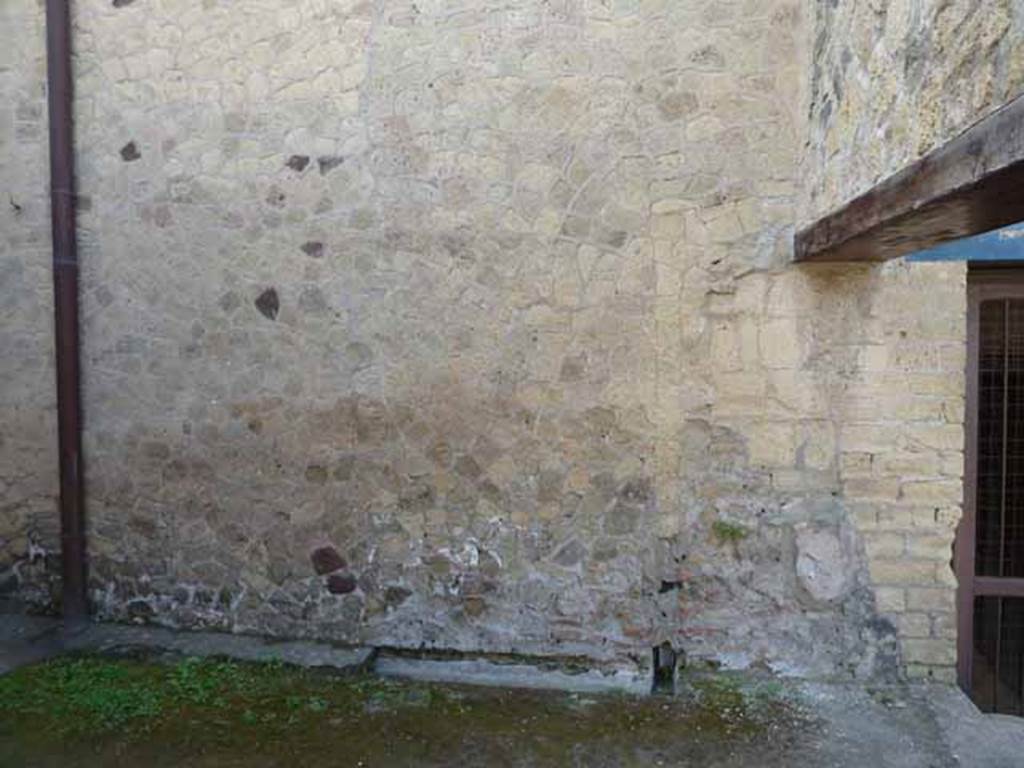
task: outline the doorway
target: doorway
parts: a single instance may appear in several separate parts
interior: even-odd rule
[[[958,675],[960,684],[982,711],[1024,716],[1024,269],[971,266],[968,277],[968,348],[965,435],[964,513],[956,548],[956,568],[959,578]]]

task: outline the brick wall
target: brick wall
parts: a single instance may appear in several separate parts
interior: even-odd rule
[[[837,401],[842,421],[840,444],[844,494],[864,540],[880,613],[894,622],[902,640],[903,660],[910,675],[953,680],[956,648],[955,577],[951,567],[953,538],[961,515],[964,433],[966,290],[963,264],[891,264],[881,268],[871,295],[871,319],[866,325],[864,343],[857,351],[861,361],[860,373]]]

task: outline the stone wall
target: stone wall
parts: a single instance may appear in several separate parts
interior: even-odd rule
[[[696,658],[821,674],[869,673],[895,665],[894,630],[876,617],[863,548],[843,500],[829,370],[806,373],[815,324],[833,313],[842,288],[827,281],[797,297],[788,293],[805,68],[803,9],[796,2],[519,3],[513,11],[483,3],[134,3],[116,7],[99,0],[78,4],[81,187],[91,206],[84,219],[92,577],[100,615],[401,646],[572,655],[646,665],[653,646],[667,640]]]
[[[652,647],[668,641],[693,661],[806,675],[950,674],[953,582],[947,564],[962,467],[963,271],[957,267],[791,265],[793,225],[810,207],[803,182],[812,32],[821,19],[797,0],[525,0],[511,9],[475,0],[400,2],[84,0],[75,5],[91,596],[101,617],[415,648],[584,656],[594,661],[647,667]],[[17,186],[44,206],[45,179],[24,176]],[[2,402],[36,403],[6,378]],[[39,230],[40,282],[46,279],[45,230]],[[13,496],[18,516],[33,507]],[[48,283],[27,292],[48,299]]]
[[[0,597],[14,597],[37,606],[48,606],[55,592],[53,580],[59,576],[59,536],[56,499],[58,495],[52,331],[52,297],[50,265],[44,27],[41,3],[14,2],[0,4]]]
[[[809,195],[805,219],[809,220],[828,212],[967,129],[975,122],[1024,91],[1024,5],[1017,0],[824,0],[818,2],[813,45],[809,111],[810,127],[807,175]]]

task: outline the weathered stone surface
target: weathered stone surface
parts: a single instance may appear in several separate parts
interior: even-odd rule
[[[412,591],[403,586],[397,585],[387,586],[384,595],[385,604],[391,607],[398,607],[411,597]]]
[[[325,467],[318,465],[309,465],[305,471],[305,477],[308,482],[319,485],[322,485],[326,483],[328,478],[328,473]]]
[[[596,669],[583,672],[576,668],[563,669],[550,663],[542,665],[500,663],[476,658],[451,660],[419,659],[386,655],[377,657],[374,670],[382,676],[416,680],[504,687],[568,690],[581,693],[622,692],[643,695],[650,692],[650,681],[648,675],[625,671]]]
[[[53,304],[50,268],[50,228],[43,7],[35,4],[4,4],[0,10],[0,178],[4,179],[0,200],[0,352],[0,502],[0,595],[39,608],[50,607],[59,589],[59,531],[57,513],[58,477],[52,331]],[[97,302],[110,294],[97,291]],[[110,156],[109,135],[105,151]]]
[[[815,601],[832,602],[844,596],[852,585],[853,570],[856,566],[851,553],[847,552],[838,532],[830,529],[805,528],[797,529],[796,538],[796,572],[800,584]]]
[[[586,547],[579,541],[575,539],[560,547],[554,557],[555,562],[565,567],[572,567],[580,563],[586,555]]]
[[[810,89],[810,154],[808,168],[809,205],[805,222],[829,212],[960,133],[985,115],[1024,91],[1024,18],[1018,0],[979,0],[951,3],[940,0],[893,0],[883,3],[818,3]]]
[[[1016,79],[1017,20],[996,0],[974,15],[953,4],[925,3],[920,17],[935,23],[926,35],[909,4],[765,2],[517,3],[515,9],[273,1],[247,17],[233,4],[146,4],[146,21],[103,0],[76,3],[78,191],[93,202],[80,216],[91,593],[100,617],[394,646],[585,656],[629,665],[666,641],[692,659],[810,674],[871,675],[895,668],[898,634],[921,659],[948,656],[951,579],[942,554],[959,514],[963,406],[964,270],[950,266],[790,267],[793,224],[847,197],[1000,98]],[[38,3],[0,9],[0,172],[9,201],[0,201],[0,425],[0,577],[16,595],[49,606],[57,547],[55,449],[52,369],[42,17]],[[916,92],[904,82],[953,82],[965,50],[983,51],[963,71],[986,74],[949,110],[933,84]],[[310,552],[327,542],[344,542],[348,569],[311,573]],[[130,137],[145,153],[128,168],[111,148]],[[722,547],[712,527],[724,519],[748,534]],[[927,624],[909,614],[910,592],[928,595]],[[903,42],[931,39],[924,57]],[[326,242],[330,259],[302,249]]]
[[[474,618],[481,616],[487,608],[487,603],[485,599],[479,596],[472,595],[464,598],[462,602],[463,611],[466,616]]]

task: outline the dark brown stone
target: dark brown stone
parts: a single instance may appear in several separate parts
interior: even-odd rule
[[[120,149],[120,155],[125,162],[132,162],[141,158],[141,154],[139,151],[137,146],[134,141],[130,141]]]
[[[344,162],[344,158],[340,156],[323,156],[318,158],[318,164],[321,175],[325,175]]]
[[[345,558],[339,554],[335,547],[328,545],[319,547],[312,552],[310,558],[315,571],[319,575],[323,575],[344,569],[347,565]]]
[[[313,258],[318,258],[322,257],[324,250],[324,243],[317,241],[308,241],[301,246],[301,250],[307,255]]]
[[[327,578],[327,590],[333,594],[348,594],[355,590],[357,583],[357,579],[351,573],[343,572],[333,573]]]
[[[279,300],[277,292],[274,288],[268,288],[261,293],[254,302],[256,307],[267,319],[275,320],[279,310]]]

